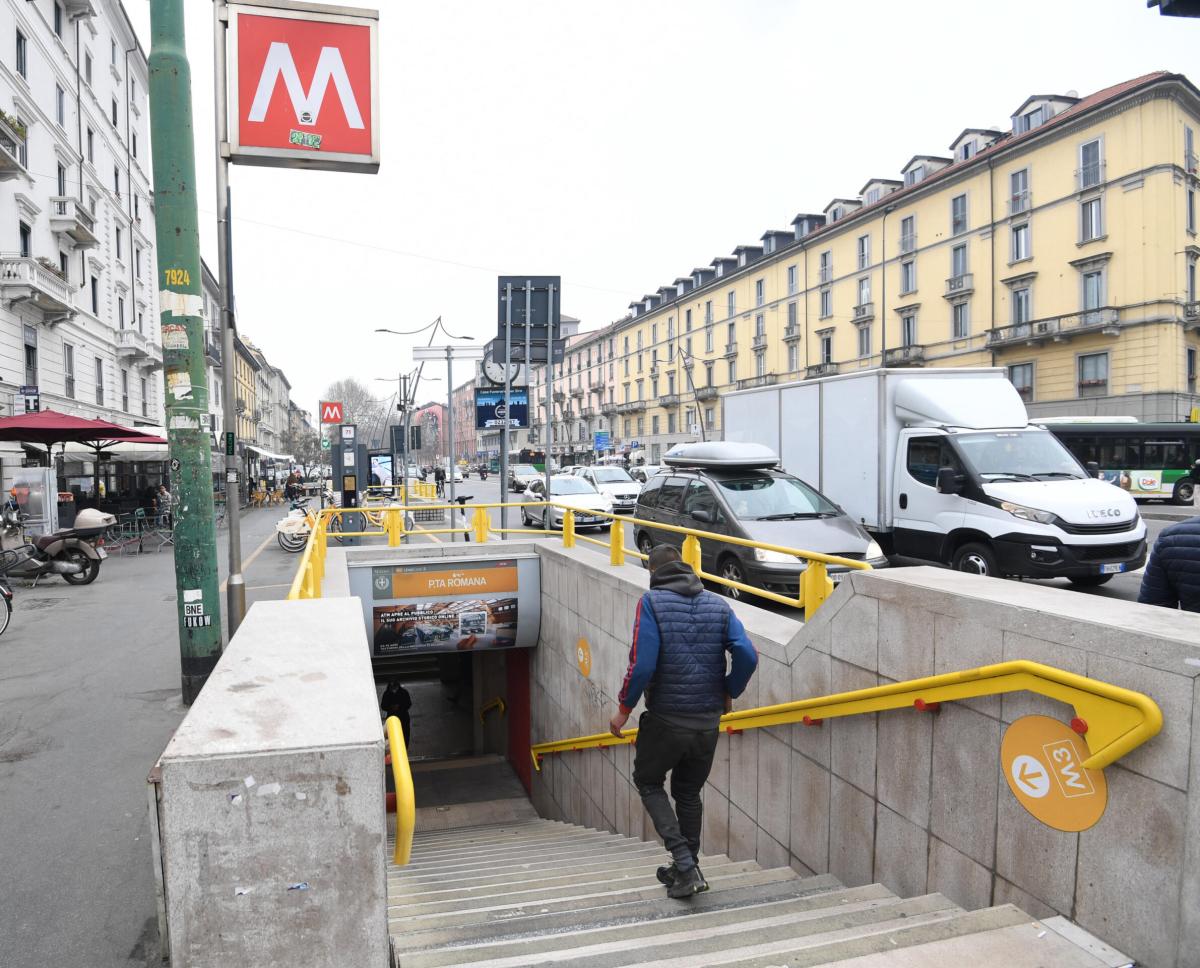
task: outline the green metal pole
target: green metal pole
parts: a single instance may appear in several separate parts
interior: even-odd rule
[[[199,245],[190,72],[185,46],[183,0],[150,0],[152,46],[149,58],[149,86],[164,375],[172,492],[175,497],[174,547],[183,701],[189,706],[199,693],[221,654],[221,622],[209,436],[203,425],[209,407],[202,314],[202,278]]]

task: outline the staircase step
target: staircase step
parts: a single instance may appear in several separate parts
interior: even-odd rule
[[[743,904],[705,912],[698,918],[691,902],[668,902],[680,911],[680,916],[665,922],[661,919],[618,923],[597,927],[566,930],[537,938],[508,939],[415,952],[408,944],[404,968],[435,968],[484,962],[497,968],[537,963],[539,956],[547,957],[566,951],[573,957],[587,957],[598,966],[606,963],[605,957],[632,950],[647,952],[651,947],[670,946],[686,938],[690,949],[697,940],[761,931],[780,924],[803,924],[808,931],[820,930],[818,922],[858,917],[865,921],[894,917],[887,910],[902,902],[879,884],[753,904]]]
[[[641,843],[641,841],[605,832],[580,830],[549,832],[538,836],[514,837],[501,840],[467,840],[457,848],[446,847],[431,849],[414,841],[412,866],[485,858],[533,850],[551,850],[564,844],[583,844],[595,846],[613,843]]]
[[[598,854],[547,864],[533,858],[523,864],[462,874],[455,873],[417,877],[400,875],[400,868],[388,873],[389,894],[398,898],[418,895],[433,898],[440,892],[484,888],[496,885],[507,887],[532,881],[543,881],[549,885],[557,880],[577,883],[581,880],[602,880],[608,874],[654,871],[659,866],[669,863],[669,857],[661,849],[648,844],[643,850],[608,854]],[[728,859],[720,856],[721,863]]]
[[[555,821],[540,819],[534,821],[499,825],[489,824],[475,825],[452,832],[440,831],[416,831],[414,835],[414,843],[427,844],[433,846],[440,844],[452,844],[460,842],[460,836],[477,836],[481,834],[490,834],[496,837],[511,836],[539,831],[567,829],[571,826]]]
[[[1067,939],[1080,948],[1097,958],[1108,968],[1130,968],[1135,964],[1134,960],[1108,945],[1085,930],[1062,916],[1056,916],[1047,919],[1043,919],[1041,923]]]
[[[1115,962],[1090,953],[1058,933],[1047,929],[1044,923],[1031,922],[1026,918],[1025,923],[996,928],[992,930],[824,964],[838,968],[928,968],[932,965],[960,965],[972,968],[1113,968],[1115,964],[1131,965],[1128,959]]]
[[[541,901],[578,898],[601,898],[652,887],[662,890],[653,870],[610,875],[604,880],[591,881],[585,880],[565,885],[557,877],[547,883],[531,882],[516,890],[511,890],[502,885],[437,893],[436,900],[407,900],[403,898],[389,898],[389,920],[398,917],[414,917],[451,911],[463,912],[474,909],[508,908],[534,905]],[[730,874],[761,870],[753,861],[728,862],[712,866],[705,874],[710,879]]]
[[[474,859],[469,855],[449,857],[439,861],[422,856],[413,858],[404,868],[389,865],[390,873],[418,878],[434,874],[467,873],[471,871],[486,871],[502,867],[538,862],[555,863],[607,855],[640,854],[649,845],[645,842],[614,839],[598,841],[571,841],[557,842],[546,847],[526,846],[502,852],[484,853]]]
[[[820,940],[854,936],[900,924],[926,923],[954,917],[961,909],[939,894],[904,900],[892,896],[827,907],[797,914],[785,913],[756,918],[752,908],[748,917],[713,927],[707,919],[677,925],[650,938],[616,936],[602,943],[579,947],[567,939],[552,950],[534,953],[519,952],[502,958],[465,958],[453,964],[475,968],[525,968],[537,965],[568,965],[601,968],[654,964],[665,958],[674,963],[686,952],[687,965],[717,965],[732,950],[800,949]]]
[[[525,796],[441,805],[418,806],[415,811],[415,828],[419,830],[453,830],[486,823],[516,822],[537,816],[535,808]]]
[[[494,923],[527,916],[607,908],[632,902],[635,907],[664,898],[663,886],[655,880],[653,886],[638,889],[560,898],[556,900],[527,901],[505,905],[493,905],[482,908],[443,911],[414,916],[404,908],[389,909],[389,930],[394,934],[407,934],[412,931],[482,923]],[[706,876],[715,891],[800,880],[791,869],[762,870],[753,869],[728,875],[709,872]]]
[[[656,896],[587,909],[566,910],[547,913],[531,913],[499,920],[414,930],[406,925],[402,937],[396,939],[407,958],[414,952],[450,946],[519,939],[534,940],[543,935],[645,922],[651,924],[730,910],[745,905],[753,905],[826,894],[845,889],[833,875],[824,874],[806,878],[777,879],[743,886],[730,886],[727,879],[720,890],[714,889],[685,903],[669,900],[661,888]]]
[[[778,968],[782,963],[792,968],[835,965],[852,958],[971,935],[1029,922],[1030,918],[1011,904],[973,912],[962,912],[954,909],[837,931],[802,939],[758,944],[708,954],[703,961],[707,968]],[[659,960],[633,959],[624,963],[642,968],[695,968],[696,959],[685,954]],[[589,962],[576,961],[575,968],[591,967]],[[975,968],[975,962],[969,959],[961,963]],[[1044,968],[1059,968],[1048,961]]]

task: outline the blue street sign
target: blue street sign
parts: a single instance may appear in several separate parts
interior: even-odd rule
[[[600,451],[610,449],[611,445],[610,433],[607,431],[594,431],[593,450]]]

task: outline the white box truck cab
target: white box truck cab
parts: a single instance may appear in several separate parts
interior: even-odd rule
[[[1093,476],[1049,431],[1030,423],[1022,401],[1002,369],[880,369],[731,393],[724,398],[725,439],[763,443],[777,451],[786,470],[812,482],[873,534],[888,554],[942,564],[976,574],[1038,578],[1065,577],[1078,586],[1099,586],[1116,574],[1143,566],[1146,556],[1146,528],[1129,493]]]

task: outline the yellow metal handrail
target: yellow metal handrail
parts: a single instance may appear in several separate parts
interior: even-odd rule
[[[792,607],[805,609],[806,619],[832,594],[834,586],[825,566],[832,564],[854,570],[871,570],[871,566],[864,561],[645,520],[601,511],[587,511],[587,515],[609,521],[609,538],[605,541],[577,533],[576,509],[559,502],[529,501],[467,504],[378,505],[370,511],[369,520],[383,520],[379,530],[337,532],[342,537],[387,536],[389,546],[398,546],[406,534],[406,512],[413,510],[450,510],[452,526],[455,513],[471,511],[469,522],[461,526],[419,529],[424,535],[465,534],[482,544],[493,534],[555,534],[547,529],[494,528],[488,511],[499,508],[554,507],[563,510],[562,546],[572,549],[580,540],[609,550],[609,562],[616,567],[625,563],[626,556],[645,560],[646,554],[625,546],[625,525],[685,535],[680,555],[703,580]],[[797,597],[792,598],[702,570],[701,540],[780,553],[807,562],[799,577]],[[363,509],[327,508],[317,512],[316,524],[304,551],[289,595],[290,599],[319,597],[329,519],[352,513],[364,513]]]
[[[405,866],[410,859],[415,823],[415,794],[409,761],[400,720],[393,715],[385,721],[395,790],[396,813],[393,863],[398,866]]]
[[[936,703],[1025,691],[1035,693],[1073,706],[1076,712],[1072,724],[1083,736],[1092,755],[1082,764],[1089,769],[1102,769],[1156,735],[1162,729],[1162,714],[1157,704],[1147,695],[1029,660],[1016,660],[967,670],[776,705],[729,713],[720,718],[722,728],[732,731],[794,723],[817,726],[821,720],[904,708],[935,709]],[[532,745],[533,766],[540,771],[540,759],[543,755],[633,743],[638,729],[629,729],[618,738],[609,732]]]

